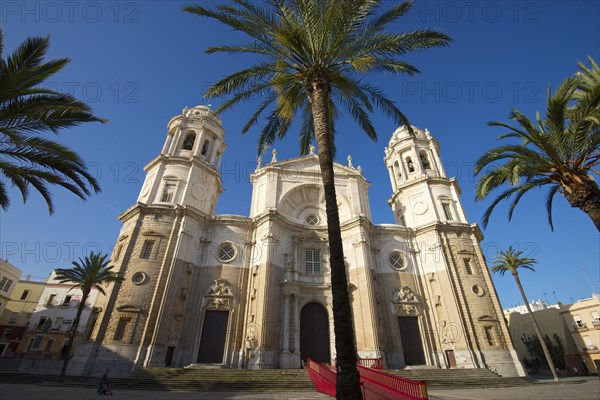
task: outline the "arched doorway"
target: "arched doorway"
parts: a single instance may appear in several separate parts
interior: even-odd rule
[[[318,362],[327,363],[331,362],[330,350],[329,327],[329,320],[327,311],[322,305],[312,302],[305,305],[302,309],[300,315],[300,346],[301,358],[305,363],[308,357]]]

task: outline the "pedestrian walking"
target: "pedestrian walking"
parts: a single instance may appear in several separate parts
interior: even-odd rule
[[[108,374],[109,376],[109,371],[107,368],[101,379],[100,387],[98,388],[97,393],[99,395],[113,395],[112,391],[110,388]]]

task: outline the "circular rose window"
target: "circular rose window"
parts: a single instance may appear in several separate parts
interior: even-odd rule
[[[319,219],[317,215],[313,214],[309,214],[308,216],[307,214],[306,220],[305,218],[307,224],[313,226],[317,225],[319,223]]]
[[[397,252],[392,252],[389,257],[389,265],[394,269],[398,270],[402,270],[406,269],[407,265],[406,261],[404,257],[401,253],[396,251]]]
[[[236,254],[234,246],[230,243],[224,243],[219,246],[219,247],[217,255],[219,261],[222,262],[228,262],[232,261],[235,257]]]

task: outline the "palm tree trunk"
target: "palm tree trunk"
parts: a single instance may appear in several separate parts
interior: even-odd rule
[[[555,381],[559,380],[555,367],[541,331],[538,325],[534,315],[531,309],[527,298],[518,276],[518,271],[512,272],[522,296],[523,300],[531,318],[537,336],[542,347],[543,352],[554,379]]]
[[[337,368],[336,399],[359,400],[363,398],[360,386],[360,376],[356,367],[357,359],[353,323],[343,251],[343,247],[335,187],[331,141],[329,134],[331,123],[328,107],[329,97],[329,83],[324,79],[315,79],[309,88],[309,99],[311,103],[315,134],[318,148],[318,156],[325,196],[328,231],[333,305],[333,312]]]
[[[70,362],[71,354],[81,315],[86,302],[89,295],[90,290],[84,290],[80,301],[78,307],[75,319],[73,323],[71,331],[69,335],[69,341],[65,353],[65,357],[62,368],[59,378],[59,382],[64,382],[65,377],[69,362]]]
[[[565,196],[571,205],[571,206],[579,208],[586,213],[587,213],[590,218],[599,232],[600,230],[600,190],[595,182],[594,181],[584,184],[580,184],[570,193],[565,191]]]

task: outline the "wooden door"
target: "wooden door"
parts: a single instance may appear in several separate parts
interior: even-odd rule
[[[216,311],[206,310],[202,330],[199,352],[198,353],[198,363],[222,363],[227,333],[227,328],[229,315],[229,311]]]
[[[331,363],[329,332],[329,320],[327,311],[322,305],[313,302],[307,304],[302,308],[300,318],[300,349],[302,361],[306,362],[308,357],[320,363]]]
[[[408,316],[400,316],[398,319],[405,362],[406,365],[425,365],[425,359],[420,331],[418,321],[418,317]]]
[[[450,368],[455,368],[457,367],[455,355],[453,350],[446,350],[445,352],[447,361]]]

